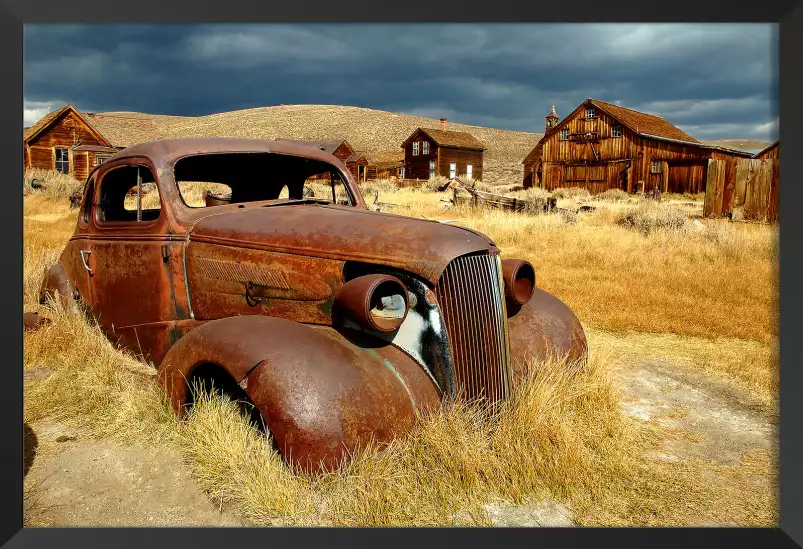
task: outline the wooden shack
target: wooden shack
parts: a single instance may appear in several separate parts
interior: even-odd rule
[[[368,156],[367,177],[368,181],[383,179],[391,179],[395,180],[404,178],[404,171],[405,153],[402,149],[398,151],[390,151],[374,154]]]
[[[459,177],[468,180],[481,180],[483,175],[483,161],[485,146],[471,134],[446,130],[446,119],[441,119],[440,129],[417,128],[402,145],[404,152],[404,178],[409,179],[428,179],[435,176],[442,176],[450,178]]]
[[[765,160],[779,160],[780,150],[779,141],[776,141],[764,149],[755,154],[753,158]]]
[[[586,187],[593,195],[609,189],[620,189],[629,193],[641,192],[645,189],[659,188],[662,192],[683,193],[699,193],[705,191],[708,160],[712,158],[724,161],[728,169],[732,170],[737,159],[751,157],[748,153],[703,144],[662,118],[598,100],[589,98],[560,122],[554,109],[547,115],[545,134],[523,161],[524,167],[523,186],[543,188],[549,190],[561,187]]]
[[[357,182],[361,183],[367,181],[367,169],[369,162],[366,153],[362,151],[357,151],[346,160],[346,166],[355,178]]]
[[[81,113],[70,104],[60,109],[47,114],[24,132],[24,167],[57,170],[71,175],[80,180],[84,180],[95,167],[120,150],[131,145],[160,138],[159,129],[153,120],[143,116],[99,115],[92,113]]]

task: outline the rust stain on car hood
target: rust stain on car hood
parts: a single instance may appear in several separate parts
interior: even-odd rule
[[[345,260],[357,260],[369,263],[378,263],[403,269],[424,277],[434,283],[451,260],[466,253],[498,250],[487,236],[472,230],[431,221],[349,207],[308,204],[261,207],[214,214],[200,220],[192,227],[189,237],[193,241]]]

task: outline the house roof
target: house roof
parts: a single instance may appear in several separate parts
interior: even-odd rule
[[[96,131],[102,135],[112,146],[121,148],[140,143],[157,140],[162,137],[160,130],[155,121],[150,118],[135,117],[131,116],[83,113],[84,117]]]
[[[660,137],[693,143],[700,143],[698,141],[667,121],[661,117],[644,113],[595,99],[589,98],[584,104],[590,103],[597,107],[622,123],[636,133],[649,137]]]
[[[484,145],[472,135],[465,132],[460,132],[448,130],[443,130],[418,127],[402,145],[405,146],[419,131],[426,134],[439,146],[482,150],[486,149]]]

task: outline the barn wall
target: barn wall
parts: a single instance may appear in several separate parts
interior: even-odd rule
[[[779,160],[780,151],[780,147],[777,143],[771,148],[756,156],[756,158],[764,160]]]
[[[55,161],[53,148],[48,147],[30,146],[29,151],[30,167],[50,170],[54,168],[54,163]]]
[[[436,166],[438,175],[449,177],[450,173],[450,163],[456,163],[456,175],[459,177],[466,175],[468,163],[472,165],[472,179],[477,180],[482,180],[483,172],[483,151],[470,150],[447,147],[439,147],[440,152]]]

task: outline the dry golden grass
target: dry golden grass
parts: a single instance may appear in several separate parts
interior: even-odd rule
[[[440,195],[376,184],[381,201],[402,204],[401,214],[451,220],[489,233],[508,256],[526,257],[536,265],[539,286],[565,299],[587,326],[593,354],[587,368],[575,371],[555,362],[533,364],[534,374],[517,387],[507,413],[489,422],[465,405],[455,404],[422,421],[412,434],[381,452],[370,446],[342,471],[310,479],[297,476],[280,462],[266,439],[243,420],[227,400],[202,397],[187,421],[178,421],[153,383],[152,371],[134,357],[115,348],[80,313],[37,304],[36,295],[44,269],[55,261],[74,228],[74,217],[65,198],[39,192],[25,198],[25,310],[42,310],[55,321],[48,327],[25,335],[25,371],[42,366],[53,371],[49,377],[25,383],[25,421],[55,420],[99,438],[112,437],[135,445],[171,445],[183,454],[200,485],[215,499],[254,524],[419,525],[488,524],[483,505],[493,501],[519,502],[548,496],[569,504],[579,524],[687,525],[714,521],[747,525],[777,525],[776,489],[754,485],[753,476],[774,476],[775,457],[764,452],[743,456],[742,467],[720,467],[698,461],[675,463],[650,461],[643,454],[671,436],[686,436],[623,416],[609,372],[622,361],[659,356],[731,378],[770,402],[777,393],[776,310],[777,227],[704,221],[706,229],[657,230],[646,236],[614,224],[625,205],[600,202],[597,210],[570,225],[559,216],[516,214],[467,208],[444,211]]]

